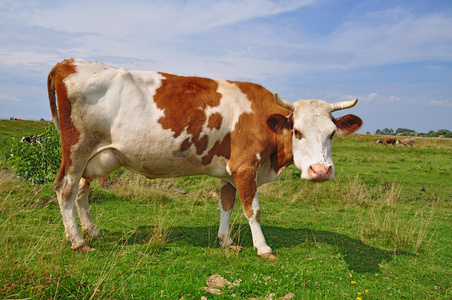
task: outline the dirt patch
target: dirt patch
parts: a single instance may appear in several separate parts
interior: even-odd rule
[[[207,287],[204,287],[204,291],[205,291],[211,294],[218,295],[222,295],[223,293],[222,289],[225,288],[231,289],[240,285],[242,281],[241,279],[236,280],[232,283],[218,274],[214,274],[207,279],[206,283]],[[260,298],[250,298],[253,300],[290,300],[295,298],[295,294],[289,293],[282,297],[276,297],[275,293],[270,293],[267,297],[263,298],[259,297]],[[208,299],[204,295],[201,299]]]
[[[3,179],[18,179],[18,176],[14,173],[6,169],[2,168],[1,170],[0,168],[0,178]]]
[[[207,279],[206,283],[207,287],[204,287],[204,291],[208,292],[209,293],[217,295],[221,295],[223,293],[221,289],[218,288],[223,288],[227,286],[229,289],[235,287],[235,286],[239,286],[242,281],[243,280],[236,280],[232,283],[227,280],[220,275],[219,274],[215,274],[213,275]]]

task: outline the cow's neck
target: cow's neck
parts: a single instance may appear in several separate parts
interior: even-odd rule
[[[277,139],[276,148],[274,152],[270,157],[271,161],[271,166],[273,170],[278,173],[278,177],[282,171],[287,167],[293,163],[293,155],[292,150],[291,133],[286,135],[278,135]]]

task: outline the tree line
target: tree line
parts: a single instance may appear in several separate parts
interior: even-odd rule
[[[416,135],[420,137],[438,137],[442,135],[447,138],[452,138],[452,132],[446,129],[441,129],[437,131],[431,130],[427,133],[419,133],[414,130],[405,128],[399,128],[396,130],[386,128],[382,130],[378,129],[376,130],[375,134],[384,135],[395,135],[395,136],[400,134],[402,136],[414,136]]]

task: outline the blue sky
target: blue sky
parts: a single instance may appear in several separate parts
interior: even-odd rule
[[[376,129],[393,128],[409,128],[421,132],[442,129],[452,130],[452,1],[384,0],[353,1],[349,0],[285,0],[281,1],[261,0],[191,0],[147,1],[143,0],[115,1],[93,0],[63,1],[16,1],[0,0],[0,118],[51,119],[46,90],[46,75],[57,62],[70,57],[100,61],[116,67],[125,67],[132,70],[153,70],[177,74],[250,81],[261,84],[271,91],[290,101],[315,98],[331,102],[359,98],[359,104],[348,112],[361,116],[365,123],[360,131],[374,133]],[[334,112],[336,118],[346,111]]]

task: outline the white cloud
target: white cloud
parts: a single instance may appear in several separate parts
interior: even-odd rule
[[[375,102],[379,97],[377,93],[372,93],[368,95],[360,98],[358,98],[364,102]]]
[[[452,101],[448,100],[434,100],[432,99],[427,102],[430,104],[430,105],[444,107],[448,108],[452,108]]]
[[[122,2],[81,0],[83,1],[64,1],[52,6],[31,4],[21,6],[17,5],[10,10],[11,14],[16,19],[32,25],[70,33],[81,33],[85,32],[96,33],[112,37],[128,37],[157,38],[164,40],[166,35],[171,34],[181,35],[193,33],[250,19],[283,13],[311,4],[312,0],[299,1],[295,0],[276,1],[266,0],[237,0],[215,1],[206,0],[188,1],[136,1]]]
[[[390,102],[399,102],[401,101],[401,97],[391,96],[387,98],[380,96],[376,93],[371,93],[371,94],[359,98],[359,100],[364,102],[371,103],[371,102],[374,103]]]
[[[0,93],[0,102],[19,102],[23,101],[23,100],[13,95],[5,93]]]
[[[0,31],[0,43],[9,46],[0,51],[0,63],[11,65],[46,61],[50,66],[63,59],[73,57],[102,61],[113,66],[125,66],[132,69],[151,69],[184,74],[212,76],[235,79],[230,75],[252,78],[262,77],[266,74],[293,71],[300,67],[289,61],[282,62],[277,57],[266,55],[255,55],[255,51],[247,51],[256,45],[265,49],[268,44],[275,43],[278,37],[268,30],[275,24],[254,24],[248,28],[244,28],[239,25],[259,18],[272,16],[292,11],[312,4],[314,0],[286,0],[282,1],[266,0],[237,0],[215,1],[206,0],[184,1],[135,1],[127,2],[93,1],[62,1],[48,5],[31,2],[4,1],[0,6],[0,26],[13,23],[16,31],[9,35],[6,31]],[[28,41],[27,47],[22,47],[22,41]]]
[[[0,64],[7,66],[12,66],[20,64],[23,65],[32,65],[36,63],[51,62],[58,62],[58,55],[54,53],[41,53],[34,51],[16,51],[12,53],[10,51],[6,51],[0,48]]]
[[[151,69],[159,69],[172,72],[198,74],[197,70],[184,69],[188,62],[200,71],[215,75],[220,69],[225,71],[218,76],[225,77],[230,73],[252,78],[261,78],[264,74],[277,72],[288,74],[324,70],[371,66],[439,58],[452,62],[452,30],[452,17],[439,13],[414,16],[407,10],[399,8],[368,12],[362,16],[352,16],[333,31],[322,35],[311,34],[305,30],[306,24],[281,19],[273,20],[274,24],[263,22],[249,22],[257,19],[295,11],[303,7],[320,5],[312,0],[299,1],[295,0],[277,1],[268,0],[184,1],[180,0],[166,1],[145,1],[119,2],[82,0],[53,2],[51,6],[34,2],[2,1],[4,17],[8,18],[4,24],[12,20],[27,27],[16,33],[17,39],[29,40],[35,31],[39,31],[39,36],[49,36],[42,42],[36,40],[32,49],[7,49],[10,54],[9,63],[34,60],[56,62],[64,58],[76,57],[103,61],[109,64],[127,62],[127,66]],[[41,52],[38,56],[27,54],[37,50]],[[0,57],[0,63],[8,60]]]
[[[402,99],[400,97],[392,96],[390,96],[388,100],[391,102],[398,102]]]
[[[447,28],[452,28],[452,18],[448,15],[439,13],[416,16],[403,9],[397,8],[373,12],[346,22],[325,39],[325,48],[329,51],[351,53],[353,58],[353,65],[377,65],[428,60],[429,59],[443,59],[452,62],[452,31]]]

